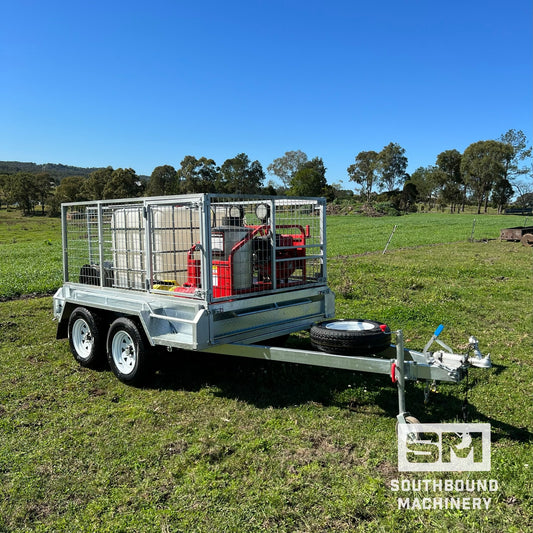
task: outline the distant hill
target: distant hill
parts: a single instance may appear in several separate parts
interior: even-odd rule
[[[95,167],[89,168],[50,163],[42,164],[37,164],[29,162],[7,161],[0,161],[0,174],[15,174],[19,172],[27,172],[32,174],[47,173],[53,178],[60,181],[65,177],[76,176],[87,176],[102,167]],[[141,180],[147,181],[151,178],[146,175],[137,175]]]
[[[0,161],[0,174],[15,174],[19,172],[26,172],[34,174],[47,172],[55,179],[61,180],[66,177],[71,176],[87,176],[99,168],[87,168],[71,166],[66,165],[49,163],[43,164],[37,164],[29,162],[7,161]]]

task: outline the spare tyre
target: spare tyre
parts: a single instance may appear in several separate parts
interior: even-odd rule
[[[343,319],[341,320],[327,320],[313,326],[310,331],[310,337],[312,345],[319,350],[328,353],[343,355],[359,356],[377,354],[388,348],[391,342],[391,331],[387,325],[375,321],[359,319]]]

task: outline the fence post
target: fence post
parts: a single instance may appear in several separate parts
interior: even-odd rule
[[[474,236],[475,227],[476,223],[476,219],[474,219],[473,222],[471,233],[469,241],[472,242],[475,240],[473,238]]]
[[[392,232],[384,249],[382,253],[382,255],[385,254],[386,251],[391,241],[397,227],[397,225],[394,225]]]

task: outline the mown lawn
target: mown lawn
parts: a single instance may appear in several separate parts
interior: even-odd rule
[[[492,424],[492,470],[486,473],[401,474],[397,471],[396,389],[386,377],[183,352],[159,356],[155,377],[142,389],[124,386],[108,372],[81,369],[70,354],[67,341],[56,341],[50,297],[10,300],[0,305],[0,531],[136,531],[140,532],[365,531],[529,531],[533,526],[533,463],[532,248],[495,240],[501,228],[523,223],[477,219],[477,242],[467,242],[473,222],[463,221],[459,231],[457,215],[418,215],[393,219],[364,219],[357,217],[333,217],[328,222],[330,283],[337,296],[337,316],[375,318],[404,330],[411,346],[421,348],[439,322],[446,326],[441,339],[456,348],[465,348],[469,333],[478,335],[481,349],[492,353],[493,368],[470,370],[468,398],[470,421]],[[489,493],[467,493],[468,497],[491,497],[489,510],[398,510],[397,494],[391,490],[391,479],[496,479],[499,490]],[[440,385],[427,406],[423,402],[423,384],[408,384],[408,409],[424,422],[460,421],[467,384]],[[413,234],[427,235],[428,230],[448,245],[417,241]],[[380,254],[394,223],[399,227],[387,254]],[[2,280],[11,278],[1,242]],[[375,229],[385,240],[363,242]],[[41,233],[33,242],[36,252],[44,239]],[[433,492],[421,494],[405,493],[400,496],[435,496]],[[305,342],[296,335],[288,342]],[[361,235],[349,246],[346,239]],[[400,235],[412,234],[403,244]],[[437,496],[465,496],[445,493]]]

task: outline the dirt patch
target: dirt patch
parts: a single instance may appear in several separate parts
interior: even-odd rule
[[[4,302],[16,300],[23,300],[36,299],[54,295],[57,289],[55,289],[50,291],[42,293],[33,293],[21,295],[6,296],[0,297],[0,302]]]

